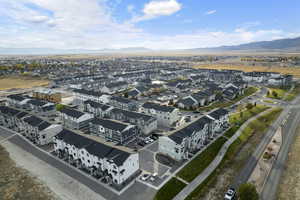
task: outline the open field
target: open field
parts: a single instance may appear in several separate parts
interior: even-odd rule
[[[34,87],[43,86],[48,85],[49,81],[45,80],[31,78],[15,77],[0,77],[0,90],[18,89],[22,89]]]
[[[300,198],[299,194],[300,190],[300,170],[299,172],[300,164],[299,154],[300,152],[300,125],[297,130],[297,134],[289,154],[288,159],[285,166],[286,166],[285,170],[282,177],[281,182],[278,188],[277,199],[280,200],[288,200],[292,199],[295,200],[299,200]]]
[[[235,65],[221,65],[213,64],[211,65],[197,65],[193,68],[212,69],[217,69],[236,70],[240,70],[246,72],[251,72],[255,71],[262,72],[277,72],[283,74],[289,74],[293,75],[298,78],[300,78],[300,67],[277,67],[257,66],[253,66]]]
[[[36,180],[31,177],[28,172],[20,168],[16,167],[16,164],[11,160],[7,151],[1,146],[0,147],[0,199],[7,200],[51,200],[55,199],[51,196],[51,192]]]
[[[187,185],[176,178],[172,178],[158,191],[154,199],[155,200],[170,200],[178,194],[178,193]]]
[[[269,92],[267,96],[268,98],[279,99],[283,99],[287,93],[288,91],[288,89],[273,88],[269,88],[268,91]],[[274,95],[275,93],[276,95],[276,96]]]

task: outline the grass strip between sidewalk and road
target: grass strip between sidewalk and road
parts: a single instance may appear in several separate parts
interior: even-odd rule
[[[223,145],[227,140],[226,138],[220,137],[209,146],[201,153],[192,160],[182,169],[177,173],[177,176],[188,182],[190,182],[205,170],[209,165],[215,158],[219,152]],[[237,118],[233,121],[230,122],[234,125],[224,135],[229,138],[232,137],[235,133],[245,121],[269,108],[270,107],[262,105],[258,105],[250,110],[241,111],[245,113],[243,117]],[[165,184],[158,192],[156,195],[155,200],[170,200],[178,194],[183,188],[179,189],[176,183],[173,179],[180,180],[173,178]],[[172,190],[172,195],[166,196],[161,194],[164,194],[164,190]]]
[[[168,181],[157,193],[154,199],[155,200],[170,200],[174,198],[186,185],[186,184],[174,177]]]
[[[197,200],[205,196],[206,192],[207,193],[211,186],[213,186],[216,182],[219,175],[222,174],[222,171],[226,165],[234,159],[234,157],[239,151],[247,142],[248,139],[253,135],[266,132],[267,130],[270,126],[278,117],[282,111],[282,108],[276,108],[274,109],[273,109],[269,112],[263,115],[249,123],[247,127],[242,131],[242,133],[239,138],[232,143],[228,149],[221,163],[220,164],[209,177],[198,186],[185,200]],[[235,163],[230,163],[234,165]]]

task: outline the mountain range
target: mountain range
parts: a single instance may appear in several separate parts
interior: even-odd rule
[[[295,52],[300,53],[300,37],[295,38],[291,38],[268,41],[255,42],[244,44],[232,46],[224,46],[208,48],[199,48],[180,50],[175,50],[173,51],[187,52],[248,52]],[[31,55],[38,54],[36,55],[57,54],[96,54],[119,53],[137,53],[156,52],[156,50],[153,50],[142,47],[125,48],[117,49],[102,49],[98,50],[78,49],[67,49],[69,50],[62,49],[40,48],[0,48],[0,55],[23,55],[27,54]],[[159,51],[165,51],[164,49]],[[169,50],[168,50],[168,52],[173,52]]]

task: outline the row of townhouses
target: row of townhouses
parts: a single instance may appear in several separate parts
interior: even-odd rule
[[[54,137],[54,149],[59,157],[68,159],[69,162],[76,165],[79,168],[84,168],[90,171],[91,174],[100,177],[109,177],[114,185],[119,185],[125,182],[135,175],[139,170],[139,157],[137,153],[131,153],[126,151],[120,150],[110,146],[100,143],[88,138],[65,129],[64,129]]]
[[[51,115],[55,113],[55,104],[51,102],[34,98],[32,97],[19,95],[17,94],[15,95],[11,95],[7,96],[7,99],[6,104],[9,106],[24,109],[28,110],[32,112],[38,113],[42,115]]]
[[[50,143],[53,141],[53,137],[59,133],[62,129],[62,126],[58,124],[52,124],[46,121],[27,112],[13,108],[5,106],[0,106],[0,125],[14,130],[21,133],[34,143],[38,145],[45,145]]]
[[[213,138],[216,134],[221,132],[228,127],[229,123],[229,113],[227,110],[220,108],[210,113],[206,116],[203,116],[184,127],[171,133],[171,134],[167,136],[163,136],[159,138],[159,152],[168,156],[178,161],[181,161],[188,158],[204,146],[208,139]]]

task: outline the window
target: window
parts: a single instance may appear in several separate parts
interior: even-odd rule
[[[42,135],[42,139],[45,139],[47,137],[44,135]]]

